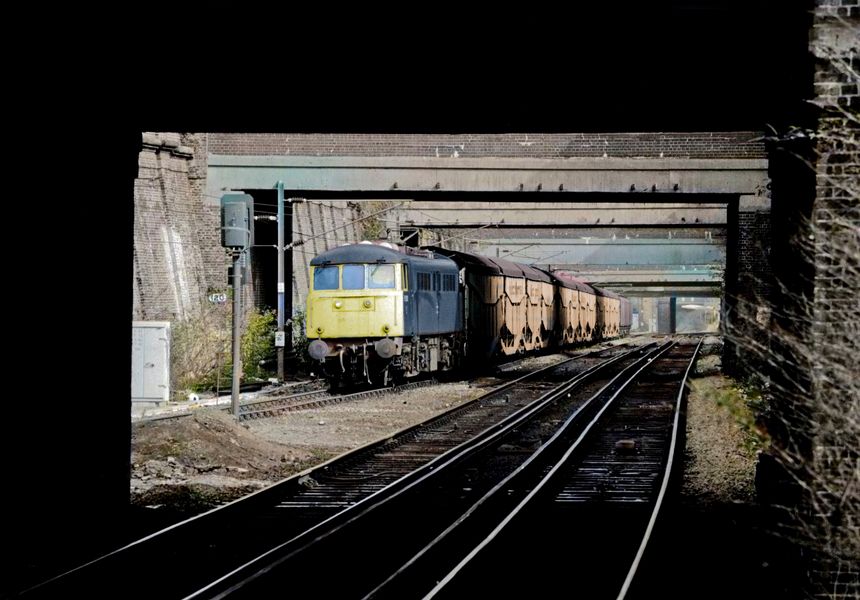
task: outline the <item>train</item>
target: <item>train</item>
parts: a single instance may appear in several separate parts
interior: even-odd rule
[[[616,293],[590,285],[564,270],[546,270],[512,261],[438,247],[413,248],[385,242],[358,242],[324,251],[311,260],[305,324],[310,358],[321,365],[325,376],[335,387],[363,382],[386,385],[422,374],[484,364],[496,357],[532,353],[548,348],[585,344],[628,335],[631,323],[630,301]]]

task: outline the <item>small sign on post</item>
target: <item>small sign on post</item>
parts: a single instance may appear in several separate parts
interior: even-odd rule
[[[278,347],[285,347],[285,339],[286,335],[285,332],[275,332],[275,346]]]

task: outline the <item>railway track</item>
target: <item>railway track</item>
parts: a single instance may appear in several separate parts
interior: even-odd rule
[[[377,388],[345,394],[332,394],[326,390],[314,390],[287,395],[277,394],[265,398],[243,402],[239,406],[239,421],[243,421],[274,417],[290,412],[305,410],[388,394],[417,389],[438,383],[434,378],[388,387]],[[190,417],[195,413],[190,410],[185,412],[134,419],[134,423],[144,423]],[[524,359],[517,359],[501,363],[499,371],[507,373],[517,369],[516,365]],[[228,406],[221,409],[225,412],[230,412],[232,408]],[[264,384],[252,384],[258,389]]]
[[[426,598],[457,598],[477,584],[487,595],[497,597],[549,597],[566,588],[588,598],[624,599],[635,586],[635,577],[667,493],[679,453],[683,452],[683,423],[681,418],[686,380],[702,343],[694,345],[674,345],[642,371],[636,380],[615,395],[611,401],[598,410],[550,469],[536,474],[532,480],[507,482],[508,489],[518,489],[523,500],[501,516],[493,530],[480,537],[454,566],[439,575],[436,583],[427,582]],[[490,577],[499,572],[518,574],[510,577]],[[574,430],[559,439],[574,437]],[[383,592],[372,597],[389,597]]]
[[[357,504],[395,482],[402,481],[417,468],[433,469],[431,462],[477,435],[493,429],[495,424],[545,396],[547,391],[608,360],[619,360],[622,350],[605,349],[575,357],[516,379],[476,399],[382,441],[357,450],[251,495],[163,530],[26,591],[24,597],[64,597],[101,595],[126,598],[183,597],[199,589],[212,580],[347,508]],[[181,565],[162,578],[151,570],[161,564]]]
[[[667,485],[674,452],[684,383],[698,349],[669,342],[648,353],[632,352],[586,370],[467,443],[251,561],[190,595],[195,598],[253,598],[281,589],[300,597],[309,594],[342,598],[466,597],[478,591],[485,597],[551,597],[566,588],[589,597],[615,597],[633,574],[645,547]]]
[[[275,396],[262,399],[243,402],[239,406],[238,421],[244,421],[278,416],[284,413],[315,408],[378,396],[385,394],[401,392],[433,385],[438,382],[429,379],[390,387],[370,389],[348,394],[332,394],[325,390],[314,390],[281,396]],[[137,419],[134,423],[144,423],[162,420],[175,419],[192,416],[194,411]],[[230,406],[221,409],[225,412],[230,412]]]

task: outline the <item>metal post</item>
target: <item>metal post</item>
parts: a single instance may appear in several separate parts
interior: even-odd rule
[[[277,278],[277,330],[280,334],[284,332],[285,313],[285,278],[284,233],[284,186],[283,181],[278,181],[276,185],[277,189],[277,241],[278,250],[277,267],[278,271]],[[277,346],[277,369],[279,381],[283,381],[285,376],[284,369],[284,346]]]
[[[237,252],[233,254],[233,307],[232,324],[233,346],[232,352],[233,358],[232,381],[232,402],[231,406],[233,415],[238,418],[239,408],[239,397],[241,370],[241,357],[240,346],[241,336],[240,332],[241,314],[241,295],[242,291],[241,282],[241,253]]]

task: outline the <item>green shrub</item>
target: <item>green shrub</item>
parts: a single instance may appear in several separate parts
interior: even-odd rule
[[[264,311],[255,310],[248,315],[246,327],[242,335],[241,350],[244,379],[264,379],[274,374],[273,361],[276,356],[276,348],[274,344],[275,334],[277,328],[276,319],[276,314],[274,310]]]
[[[727,409],[741,428],[744,436],[744,448],[753,457],[756,451],[766,449],[771,441],[767,431],[761,426],[761,415],[765,406],[759,381],[749,378],[715,394],[717,404]]]
[[[188,393],[230,388],[232,380],[232,317],[229,305],[206,307],[199,315],[173,325],[171,353],[172,371],[172,388],[177,399],[183,399]],[[247,316],[241,341],[243,381],[267,378],[274,375],[276,317],[274,311],[252,310]]]
[[[308,364],[309,358],[307,351],[308,346],[310,342],[306,335],[306,313],[302,310],[297,310],[293,316],[291,322],[293,347],[295,354],[297,365],[304,367]]]
[[[171,354],[171,388],[178,399],[184,399],[187,393],[215,388],[220,366],[221,380],[229,376],[229,369],[225,370],[225,362],[230,361],[230,310],[228,305],[204,305],[198,312],[186,320],[173,323],[172,327]]]

